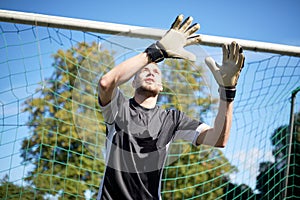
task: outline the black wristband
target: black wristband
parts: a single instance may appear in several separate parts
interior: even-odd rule
[[[220,99],[221,99],[228,102],[232,102],[234,100],[236,93],[236,88],[235,86],[227,87],[220,86],[219,89]]]
[[[157,63],[163,61],[166,56],[167,58],[167,54],[161,45],[157,42],[158,43],[155,43],[149,46],[144,52],[147,53],[147,54],[149,58],[152,62],[156,62]]]

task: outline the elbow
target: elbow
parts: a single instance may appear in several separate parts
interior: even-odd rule
[[[227,144],[230,134],[230,132],[231,124],[226,123],[225,126],[222,127],[222,129],[217,129],[219,134],[216,135],[220,135],[219,136],[216,143],[215,147],[221,148],[225,148]]]
[[[225,147],[227,143],[227,141],[221,140],[223,141],[218,141],[215,145],[215,147],[221,148],[225,148]]]
[[[225,148],[226,144],[224,143],[222,144],[216,144],[215,147],[221,148]]]
[[[105,77],[101,77],[99,81],[98,85],[100,89],[100,90],[104,90],[105,91],[108,87],[108,82]]]
[[[101,77],[98,83],[99,91],[106,92],[110,90],[110,89],[113,85],[114,84],[110,81],[108,79],[106,76],[102,76],[104,77]]]
[[[225,147],[227,143],[228,142],[223,139],[225,138],[220,138],[215,145],[215,147],[221,148],[225,148]]]
[[[198,145],[203,144],[208,145],[213,147],[224,148],[225,148],[229,136],[229,132],[220,131],[216,131],[216,130],[214,127],[203,132],[198,136],[197,143]]]
[[[221,134],[221,136],[217,141],[215,145],[215,147],[221,148],[225,148],[226,147],[229,136],[229,132],[225,132],[227,133]]]

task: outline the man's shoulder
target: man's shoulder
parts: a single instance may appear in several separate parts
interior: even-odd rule
[[[162,112],[166,117],[167,118],[174,121],[179,121],[183,113],[182,111],[172,108],[167,108],[165,109],[161,108]]]

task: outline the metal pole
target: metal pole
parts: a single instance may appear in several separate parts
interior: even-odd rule
[[[110,23],[79,19],[55,16],[22,12],[17,11],[1,10],[0,8],[0,21],[13,23],[28,24],[28,25],[41,26],[74,30],[79,30],[89,32],[94,32],[106,34],[116,34],[133,37],[146,38],[158,40],[165,34],[167,30],[157,29],[138,26],[134,26],[119,24]],[[238,42],[245,50],[249,50],[259,52],[263,52],[274,53],[284,55],[295,56],[300,57],[300,46],[294,46],[270,43],[246,40],[239,39],[235,38],[230,38],[200,34],[201,36],[201,40],[199,44],[210,46],[220,46],[224,43],[230,43],[234,41]]]
[[[287,199],[288,181],[289,176],[290,160],[292,148],[293,137],[294,121],[294,106],[297,93],[300,91],[300,87],[297,87],[296,89],[292,91],[291,98],[291,108],[290,112],[289,133],[290,133],[289,137],[289,141],[288,145],[289,145],[287,157],[287,168],[286,172],[285,189],[284,198]]]

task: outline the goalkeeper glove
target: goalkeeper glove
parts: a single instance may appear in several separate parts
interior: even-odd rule
[[[190,26],[194,18],[188,17],[183,23],[183,15],[179,15],[176,19],[172,25],[170,30],[158,41],[148,47],[145,51],[148,55],[151,61],[156,63],[161,61],[165,58],[172,58],[187,59],[192,61],[196,61],[196,56],[192,53],[185,50],[184,47],[190,45],[194,44],[199,43],[200,39],[200,35],[190,36],[195,32],[200,29],[200,25],[196,23]]]
[[[245,58],[242,49],[236,42],[233,42],[229,45],[224,45],[222,46],[223,52],[223,59],[222,66],[218,65],[211,57],[206,57],[205,61],[209,68],[212,72],[214,76],[214,77],[219,85],[219,89],[220,97],[223,100],[230,102],[234,100],[236,89],[237,82],[241,71],[244,65],[244,62]]]

